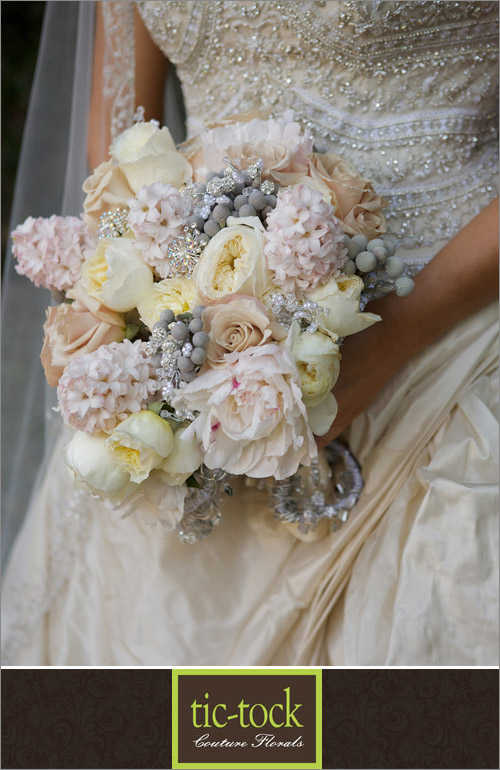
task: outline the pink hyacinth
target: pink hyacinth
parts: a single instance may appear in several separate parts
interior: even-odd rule
[[[266,244],[264,250],[268,266],[274,274],[274,283],[280,286],[285,292],[290,293],[313,290],[320,284],[326,283],[333,273],[344,266],[347,255],[343,239],[344,235],[341,223],[334,215],[334,208],[324,200],[320,192],[305,185],[300,184],[279,192],[276,208],[267,216]]]
[[[135,198],[129,198],[127,202],[129,206],[128,222],[137,238],[134,244],[141,252],[145,262],[156,270],[161,278],[167,278],[169,271],[169,262],[167,256],[168,249],[174,239],[182,235],[185,226],[192,211],[192,204],[190,199],[182,196],[177,188],[170,184],[165,184],[158,182],[141,188]]]
[[[81,264],[95,250],[96,242],[95,236],[88,226],[78,217],[62,217],[54,215],[49,218],[37,218],[29,217],[12,232],[13,246],[13,253],[17,260],[15,268],[19,274],[27,276],[37,287],[41,286],[50,290],[66,291],[74,286],[81,276]]]
[[[110,433],[118,423],[132,413],[140,411],[157,388],[152,367],[144,351],[144,344],[140,341],[133,342],[126,340],[101,346],[94,352],[80,356],[70,361],[59,381],[57,392],[60,409],[64,422],[91,435],[100,431]]]

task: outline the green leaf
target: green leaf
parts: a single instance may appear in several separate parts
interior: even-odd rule
[[[139,330],[139,325],[135,324],[127,323],[126,327],[125,338],[125,339],[129,340],[133,339]]]

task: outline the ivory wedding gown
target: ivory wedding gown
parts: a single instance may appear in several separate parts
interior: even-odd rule
[[[75,487],[59,453],[66,437],[60,439],[13,550],[4,585],[4,665],[497,665],[497,308],[492,305],[459,325],[406,366],[346,434],[367,483],[360,500],[341,529],[314,543],[301,542],[272,518],[263,493],[239,483],[225,507],[222,523],[209,539],[190,547],[135,515],[125,519]],[[276,114],[289,107],[314,134],[318,148],[335,150],[351,160],[389,201],[388,228],[404,238],[404,255],[415,272],[494,197],[496,182],[497,2],[229,2],[138,2],[140,13],[153,38],[177,68],[185,98],[190,135],[204,123],[262,107]]]

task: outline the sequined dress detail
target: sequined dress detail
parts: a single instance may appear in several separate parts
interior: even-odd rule
[[[203,123],[254,110],[266,110],[276,115],[292,106],[299,120],[313,132],[318,149],[339,152],[356,165],[391,203],[387,211],[389,229],[406,237],[404,246],[415,251],[408,261],[425,262],[437,249],[432,244],[449,239],[493,197],[497,182],[498,3],[492,2],[311,2],[201,2],[141,0],[137,6],[155,43],[176,66],[182,86],[188,118],[188,135],[198,132]]]

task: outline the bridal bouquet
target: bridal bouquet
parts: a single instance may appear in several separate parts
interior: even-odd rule
[[[277,119],[236,120],[213,126],[176,149],[167,129],[141,119],[112,142],[109,158],[85,182],[84,217],[29,218],[12,233],[18,271],[52,292],[59,304],[48,309],[41,359],[50,385],[56,386],[61,419],[75,431],[65,451],[67,465],[95,494],[178,532],[182,539],[191,542],[209,533],[220,517],[220,500],[232,475],[271,480],[276,514],[286,521],[299,520],[290,503],[302,468],[311,468],[313,481],[323,474],[314,437],[328,433],[338,410],[332,391],[339,373],[341,339],[375,324],[380,317],[363,311],[361,302],[381,283],[393,283],[397,294],[407,295],[414,285],[395,252],[396,239],[385,235],[384,201],[347,160],[335,154],[314,152],[313,139],[290,115]],[[309,520],[316,523],[319,513],[333,519],[338,511],[312,492]]]

